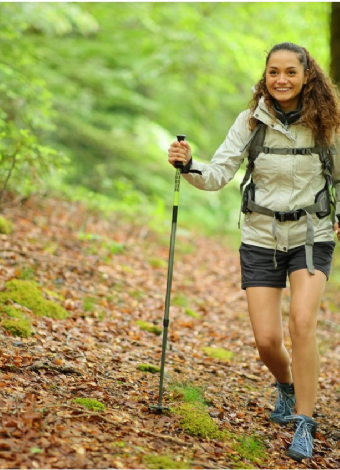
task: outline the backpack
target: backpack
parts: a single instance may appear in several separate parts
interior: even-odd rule
[[[325,187],[315,195],[315,203],[319,205],[313,209],[310,205],[311,213],[315,213],[318,218],[323,218],[331,214],[331,206],[335,206],[335,199],[332,186],[332,174],[331,155],[335,155],[336,151],[334,146],[329,147],[323,146],[316,146],[312,148],[270,148],[263,146],[267,127],[264,123],[258,123],[252,132],[249,139],[242,152],[248,147],[249,154],[248,157],[248,162],[245,175],[240,186],[240,191],[242,199],[241,212],[245,213],[249,212],[253,212],[255,200],[255,186],[251,176],[255,165],[255,161],[260,153],[283,154],[291,154],[295,155],[300,154],[317,153],[321,161],[325,178]],[[283,213],[275,213],[276,218],[281,221],[292,220],[298,220],[296,214],[291,214],[300,210]],[[251,179],[250,183],[245,187],[245,186],[250,177]]]
[[[239,229],[240,225],[241,212],[246,213],[256,212],[268,216],[273,217],[273,235],[277,243],[276,230],[276,226],[277,222],[296,221],[305,216],[307,220],[306,242],[305,247],[307,268],[310,273],[314,275],[313,256],[314,232],[312,214],[316,214],[318,218],[323,218],[329,216],[332,211],[332,206],[335,207],[335,200],[332,183],[332,175],[331,156],[337,153],[334,145],[330,147],[322,146],[316,146],[312,148],[271,148],[263,146],[267,127],[265,124],[258,122],[256,126],[251,133],[247,143],[241,151],[249,150],[248,161],[244,178],[240,186],[241,198],[242,202],[238,224]],[[323,189],[316,194],[314,204],[299,209],[286,212],[278,211],[274,211],[268,208],[261,206],[255,202],[255,194],[256,188],[252,178],[252,173],[255,165],[255,161],[260,153],[285,155],[289,154],[298,155],[296,154],[318,153],[322,166],[325,179],[325,185]],[[273,260],[275,268],[277,267],[275,256],[276,249],[275,247]],[[250,177],[251,179],[250,183],[246,184]],[[333,219],[335,218],[333,210]]]

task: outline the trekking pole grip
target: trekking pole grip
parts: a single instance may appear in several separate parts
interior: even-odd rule
[[[175,168],[179,169],[183,169],[184,167],[183,163],[178,161],[176,161],[174,167],[175,165]],[[186,140],[185,139],[186,135],[185,135],[180,134],[176,136],[178,141],[178,142]]]

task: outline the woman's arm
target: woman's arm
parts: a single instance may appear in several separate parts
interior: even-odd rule
[[[247,154],[247,149],[242,151],[246,144],[251,133],[248,123],[249,119],[249,109],[240,114],[233,125],[230,129],[225,140],[215,153],[209,164],[198,162],[193,159],[191,164],[190,171],[195,171],[195,173],[183,173],[183,177],[191,184],[199,189],[209,191],[216,191],[224,187],[235,175]],[[187,154],[187,161],[190,160],[190,154]],[[170,160],[170,150],[169,152],[169,162]]]

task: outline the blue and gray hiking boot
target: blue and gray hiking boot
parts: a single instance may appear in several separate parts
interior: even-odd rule
[[[286,424],[290,421],[286,418],[294,414],[295,398],[294,388],[293,384],[283,384],[276,382],[275,386],[277,389],[277,397],[274,411],[270,415],[270,420],[277,423],[282,424]]]
[[[289,417],[290,420],[296,420],[295,429],[295,433],[293,438],[292,443],[287,452],[286,455],[299,462],[303,459],[312,457],[313,445],[313,438],[315,438],[317,427],[317,423],[311,418],[304,415],[297,415]]]

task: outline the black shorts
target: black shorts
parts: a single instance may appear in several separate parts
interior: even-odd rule
[[[274,250],[241,243],[240,250],[241,275],[242,285],[242,289],[256,286],[285,288],[287,277],[294,271],[307,268],[306,262],[305,245],[291,249],[286,252],[282,252],[277,250],[275,256],[277,264],[277,268],[275,269],[273,260],[274,256]],[[323,272],[328,279],[331,268],[332,258],[335,246],[335,242],[331,241],[329,242],[316,242],[313,247],[313,263],[315,269]]]

